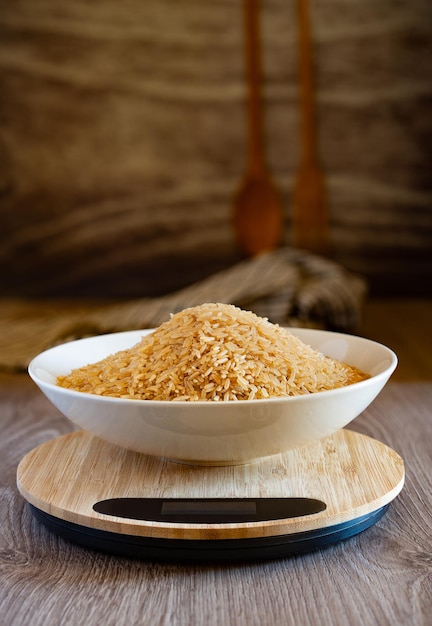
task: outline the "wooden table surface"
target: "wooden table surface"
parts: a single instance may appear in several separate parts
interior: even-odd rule
[[[432,378],[430,353],[432,345],[428,321],[432,312],[431,303],[406,303],[398,308],[387,302],[374,304],[366,310],[364,333],[389,345],[399,354],[400,365],[392,380],[371,406],[350,427],[380,440],[394,449],[403,457],[406,467],[406,484],[383,518],[363,533],[341,543],[305,555],[262,562],[186,564],[148,562],[112,556],[74,545],[50,533],[35,520],[16,487],[16,467],[21,458],[38,444],[72,430],[71,426],[38,390],[25,374],[0,374],[0,416],[2,431],[0,446],[1,507],[0,542],[0,622],[6,626],[40,626],[113,624],[184,625],[317,625],[404,624],[412,626],[430,625],[432,612],[431,510],[432,440]]]

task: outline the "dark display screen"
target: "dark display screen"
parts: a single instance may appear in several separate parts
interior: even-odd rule
[[[233,500],[229,501],[221,500],[171,500],[171,501],[162,501],[161,512],[162,515],[181,515],[185,514],[192,515],[237,515],[241,516],[248,515],[256,515],[257,510],[256,501],[240,500]]]
[[[308,498],[285,497],[287,498],[192,498],[188,499],[168,498],[115,498],[99,501],[92,507],[98,513],[137,520],[182,523],[203,523],[210,524],[254,522],[298,517],[317,513],[326,509],[326,504],[319,500]]]

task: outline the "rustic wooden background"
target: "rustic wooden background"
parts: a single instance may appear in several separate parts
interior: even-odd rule
[[[0,11],[0,294],[8,296],[133,296],[162,294],[182,286],[240,259],[231,227],[231,203],[245,166],[246,135],[241,1],[109,0],[2,0]],[[344,266],[367,277],[373,292],[381,294],[430,294],[432,265],[432,2],[423,0],[310,0],[315,57],[320,151],[328,185],[333,257]],[[262,0],[267,159],[284,198],[284,245],[291,243],[291,193],[298,160],[298,106],[296,0]]]

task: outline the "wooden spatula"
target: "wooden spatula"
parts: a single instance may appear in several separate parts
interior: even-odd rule
[[[299,56],[300,108],[300,137],[301,141],[300,162],[293,193],[293,243],[295,247],[306,249],[316,253],[328,254],[330,249],[328,226],[328,211],[324,175],[319,162],[317,151],[317,139],[313,85],[312,50],[308,4],[308,0],[297,0]]]
[[[279,243],[282,232],[282,207],[278,192],[265,163],[264,154],[262,101],[261,92],[261,65],[258,0],[244,0],[244,28],[246,69],[248,88],[248,159],[245,176],[234,199],[233,220],[234,229],[239,245],[244,252],[251,256],[273,249]]]

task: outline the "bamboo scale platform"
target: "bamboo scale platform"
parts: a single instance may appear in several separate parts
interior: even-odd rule
[[[405,465],[398,454],[380,442],[345,429],[332,436],[295,450],[254,463],[225,467],[201,467],[176,463],[160,458],[137,454],[104,442],[81,431],[49,441],[31,452],[21,462],[18,469],[18,485],[21,493],[34,507],[58,518],[82,526],[128,535],[190,540],[211,539],[241,539],[259,537],[277,537],[330,527],[350,521],[378,510],[393,500],[403,487]],[[271,498],[314,498],[325,503],[324,511],[292,517],[253,521],[238,521],[230,523],[217,523],[217,516],[209,523],[179,523],[172,521],[125,518],[100,513],[93,508],[97,502],[114,498],[145,498],[165,500],[196,499],[204,503],[211,499],[214,503],[230,497],[241,503],[244,498],[260,500]]]

